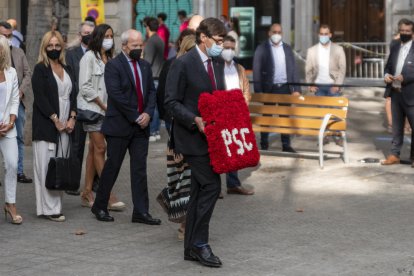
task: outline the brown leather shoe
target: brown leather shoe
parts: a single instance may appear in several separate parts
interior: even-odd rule
[[[254,191],[252,190],[248,190],[245,188],[241,186],[237,186],[239,187],[229,188],[227,190],[227,194],[231,194],[248,195],[253,195],[254,193]]]
[[[396,156],[391,154],[392,155],[389,155],[386,159],[381,161],[381,165],[389,165],[400,164],[400,158]]]

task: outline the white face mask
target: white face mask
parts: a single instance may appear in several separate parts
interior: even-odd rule
[[[113,39],[104,39],[102,43],[102,48],[106,51],[110,50],[112,48],[113,44]]]
[[[221,54],[221,55],[224,60],[228,62],[232,61],[235,55],[235,51],[231,49],[224,49]]]
[[[274,34],[270,37],[271,41],[275,44],[277,44],[282,40],[282,36],[279,34]]]

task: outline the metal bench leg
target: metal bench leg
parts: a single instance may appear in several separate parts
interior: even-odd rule
[[[323,165],[324,158],[323,149],[323,139],[324,137],[323,132],[320,132],[319,135],[318,140],[319,138],[319,161],[320,167],[322,170],[324,166]]]
[[[346,133],[344,132],[342,132],[343,144],[343,155],[344,161],[345,163],[349,163],[348,149]]]

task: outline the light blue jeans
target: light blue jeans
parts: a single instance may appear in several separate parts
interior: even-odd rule
[[[25,115],[25,108],[22,102],[20,102],[18,112],[18,116],[15,123],[17,134],[18,155],[18,161],[17,174],[23,174],[23,170],[24,150],[24,135]]]

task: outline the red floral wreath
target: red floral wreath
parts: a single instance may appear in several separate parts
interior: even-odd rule
[[[211,163],[215,172],[220,174],[238,170],[248,167],[252,167],[258,164],[260,157],[251,123],[249,111],[242,93],[238,88],[230,91],[216,91],[212,93],[204,93],[200,95],[198,104],[199,110],[203,119],[206,123],[205,132],[207,139]]]

